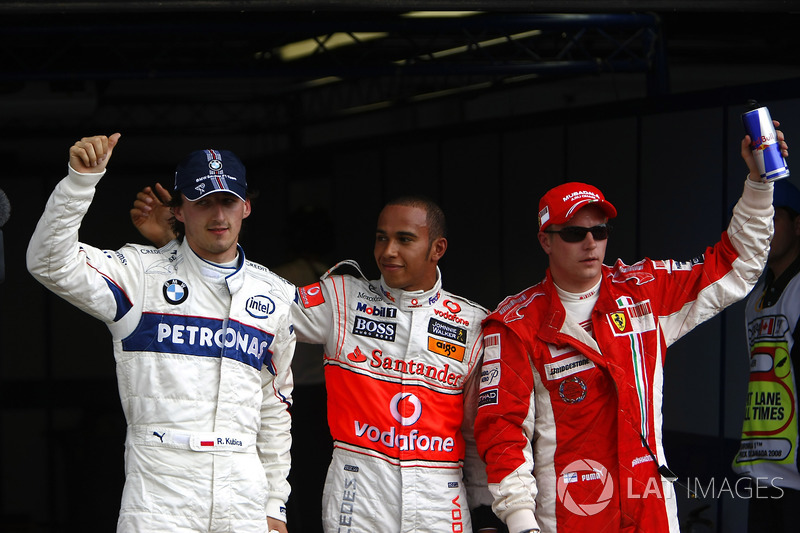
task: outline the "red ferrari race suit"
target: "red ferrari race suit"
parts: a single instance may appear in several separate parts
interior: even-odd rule
[[[645,259],[629,267],[618,260],[613,267],[603,266],[598,299],[591,313],[592,335],[566,314],[548,269],[545,281],[503,301],[484,323],[485,351],[475,432],[479,450],[488,467],[489,487],[494,496],[493,511],[508,524],[510,533],[540,527],[542,532],[662,532],[679,530],[674,491],[658,470],[666,468],[661,434],[662,370],[666,348],[701,323],[746,295],[756,282],[765,264],[772,228],[771,184],[748,183],[720,242],[690,262]]]
[[[346,263],[358,270],[356,263],[344,262],[335,266],[316,283],[299,289],[294,322],[299,342],[324,344],[325,377],[328,399],[328,422],[335,445],[323,495],[323,523],[326,533],[471,532],[470,506],[491,504],[483,463],[478,459],[472,436],[482,345],[480,324],[487,312],[480,306],[442,290],[440,273],[432,290],[406,292],[390,289],[380,280],[370,282],[362,277],[331,274]],[[483,487],[483,501],[474,495]]]
[[[260,265],[246,260],[240,247],[236,268],[224,268],[204,261],[184,242],[173,241],[160,249],[130,243],[117,250],[102,250],[78,241],[78,232],[103,173],[81,174],[69,168],[69,175],[56,186],[31,240],[27,255],[28,269],[47,288],[107,325],[112,335],[119,393],[127,424],[125,451],[125,479],[117,531],[197,531],[266,533],[268,516],[285,521],[285,504],[291,490],[286,479],[290,468],[291,422],[288,410],[292,388],[291,364],[295,341],[290,319],[295,287]]]

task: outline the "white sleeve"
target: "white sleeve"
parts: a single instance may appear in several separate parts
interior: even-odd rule
[[[266,369],[262,369],[262,387],[261,426],[258,436],[258,451],[268,481],[269,489],[267,504],[267,516],[286,522],[286,505],[290,492],[290,487],[287,479],[291,464],[290,450],[291,446],[291,417],[288,409],[291,405],[291,396],[293,389],[293,378],[291,366],[296,340],[295,335],[290,324],[290,311],[287,310],[286,316],[271,348],[273,353],[272,360],[277,375],[272,376]]]
[[[333,291],[335,291],[334,284],[330,278],[302,287],[298,286],[292,311],[293,323],[298,342],[313,344],[326,344],[330,336],[334,321]]]
[[[37,225],[27,249],[26,260],[29,272],[40,282],[53,292],[87,313],[108,324],[115,322],[124,316],[132,306],[132,301],[140,286],[140,259],[136,253],[125,254],[124,249],[115,252],[99,249],[78,241],[78,234],[81,224],[94,196],[96,185],[105,173],[81,174],[69,167],[69,173],[55,188],[47,202],[45,210]]]
[[[745,184],[741,198],[734,207],[732,217],[727,230],[731,242],[739,255],[739,268],[741,277],[754,285],[763,271],[769,251],[771,238],[773,233],[773,223],[774,209],[772,205],[774,184],[770,182],[762,183],[746,179]]]

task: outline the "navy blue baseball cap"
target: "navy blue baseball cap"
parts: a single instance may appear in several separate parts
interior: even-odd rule
[[[195,201],[209,194],[216,192],[230,192],[244,201],[246,198],[247,188],[245,167],[239,158],[230,151],[207,149],[192,152],[178,164],[175,173],[175,183],[174,190],[179,191],[190,201]]]
[[[795,186],[785,179],[781,179],[774,182],[773,199],[773,207],[782,207],[791,209],[796,213],[800,213],[800,191]]]

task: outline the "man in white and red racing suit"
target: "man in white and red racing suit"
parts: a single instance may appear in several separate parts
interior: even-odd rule
[[[674,494],[668,476],[661,439],[662,367],[667,346],[748,293],[763,269],[772,229],[772,185],[748,180],[729,226],[720,242],[690,262],[646,259],[629,266],[619,261],[612,267],[601,264],[608,232],[606,221],[617,213],[595,187],[570,182],[549,191],[540,204],[540,240],[551,261],[543,282],[504,300],[484,322],[485,352],[475,433],[480,453],[486,462],[494,511],[508,525],[510,532],[674,532],[679,530]]]
[[[484,308],[442,290],[440,278],[430,290],[409,292],[390,290],[382,280],[371,281],[348,275],[334,275],[339,263],[318,283],[298,289],[303,317],[294,318],[299,341],[325,344],[324,364],[328,399],[328,422],[334,442],[333,459],[328,471],[323,502],[323,522],[327,531],[356,532],[389,531],[470,531],[468,496],[463,483],[461,464],[466,453],[463,434],[472,435],[470,424],[464,424],[465,403],[468,408],[477,403],[477,380],[481,349],[480,322],[485,316]],[[464,475],[485,479],[480,462],[472,462],[473,470]]]
[[[220,265],[204,259],[190,245],[190,236],[160,248],[128,244],[117,250],[103,250],[78,241],[78,231],[106,168],[82,168],[72,160],[68,175],[55,188],[31,240],[27,256],[28,269],[46,287],[85,312],[104,322],[112,333],[119,393],[127,424],[125,451],[125,481],[117,531],[190,531],[267,533],[270,524],[285,531],[285,503],[289,494],[290,404],[292,387],[290,366],[295,343],[290,317],[295,287],[260,265],[247,261],[236,241],[238,233],[228,240],[232,264]],[[196,204],[222,200],[240,207],[245,202],[223,188]],[[235,166],[232,155],[216,159],[206,150],[217,165]],[[101,143],[97,137],[83,144]]]
[[[485,467],[478,457],[471,432],[477,403],[477,382],[482,352],[481,320],[486,316],[485,308],[443,290],[441,275],[436,265],[447,244],[442,233],[426,221],[426,210],[440,211],[436,205],[426,207],[412,199],[385,207],[378,221],[375,255],[382,279],[368,282],[354,263],[344,262],[334,267],[317,283],[299,289],[294,321],[299,342],[324,344],[324,363],[328,402],[328,422],[335,445],[323,495],[323,526],[327,533],[471,532],[470,507],[492,504],[486,484]],[[357,269],[357,276],[335,273],[346,264]]]

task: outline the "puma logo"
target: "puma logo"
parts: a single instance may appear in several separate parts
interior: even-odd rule
[[[163,438],[165,434],[165,432],[159,435],[158,433],[154,431],[153,434],[153,435],[158,437],[163,444]]]

